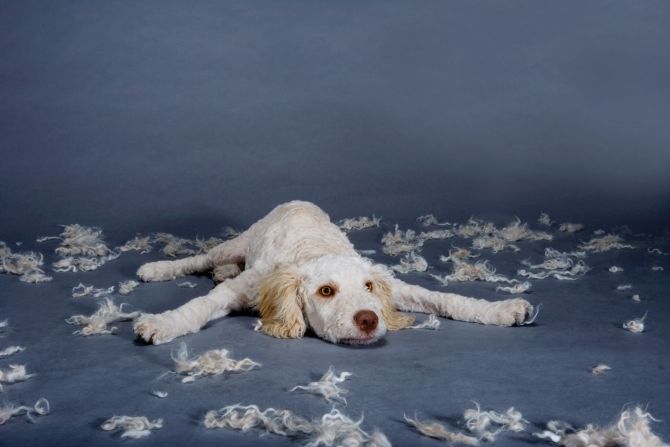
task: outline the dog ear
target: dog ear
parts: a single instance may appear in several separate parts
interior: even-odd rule
[[[382,301],[382,309],[381,313],[386,325],[389,330],[397,330],[406,328],[412,325],[415,319],[413,315],[408,315],[398,311],[393,301],[390,283],[391,275],[386,269],[376,265],[373,274],[374,289]]]
[[[300,281],[298,273],[293,266],[278,266],[264,279],[259,292],[260,297],[259,308],[262,325],[261,330],[269,335],[280,338],[300,338],[305,334],[306,326],[302,312],[303,301],[299,293]]]

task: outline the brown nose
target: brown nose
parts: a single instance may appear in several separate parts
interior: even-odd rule
[[[362,310],[357,312],[354,316],[354,320],[359,329],[366,333],[369,333],[375,330],[378,324],[378,316],[373,311],[369,310]]]

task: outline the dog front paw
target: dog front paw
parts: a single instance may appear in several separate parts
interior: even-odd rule
[[[156,262],[146,263],[139,268],[137,272],[138,277],[143,281],[147,282],[164,281],[176,279],[176,276],[172,267],[172,261],[158,261]]]
[[[146,342],[154,344],[154,345],[163,344],[171,341],[179,335],[175,331],[174,323],[168,318],[162,315],[150,314],[143,314],[136,319],[133,327],[135,334]]]
[[[526,300],[519,298],[515,298],[496,303],[497,308],[495,313],[494,324],[505,326],[523,325],[531,319],[533,314],[533,306]]]

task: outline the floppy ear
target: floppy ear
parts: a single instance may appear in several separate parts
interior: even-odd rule
[[[402,313],[397,310],[393,300],[390,284],[391,275],[385,269],[381,268],[376,268],[373,272],[374,289],[379,296],[382,302],[382,316],[389,330],[397,330],[406,328],[412,325],[415,319],[414,316]]]
[[[302,313],[302,298],[299,294],[300,281],[296,269],[290,266],[279,266],[266,277],[261,286],[259,308],[262,325],[261,330],[269,335],[280,338],[300,338],[305,334],[306,326]]]

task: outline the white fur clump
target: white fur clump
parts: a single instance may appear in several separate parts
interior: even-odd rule
[[[527,281],[510,286],[500,286],[496,287],[496,291],[497,290],[505,292],[512,294],[517,294],[524,293],[531,288],[531,283]]]
[[[293,387],[290,391],[301,390],[307,391],[309,393],[320,395],[324,397],[328,403],[332,403],[335,401],[341,402],[346,406],[347,402],[344,396],[348,391],[342,388],[338,385],[346,380],[353,374],[349,372],[343,372],[338,375],[333,371],[332,366],[328,370],[318,381],[312,382],[307,385],[301,385]]]
[[[83,283],[79,283],[77,286],[73,287],[72,292],[72,298],[79,298],[87,296],[93,296],[94,298],[98,298],[108,296],[114,292],[115,286],[111,286],[107,289],[101,288],[96,288],[91,285],[84,285]]]
[[[53,270],[59,272],[76,272],[80,271],[85,272],[97,270],[111,260],[113,260],[119,257],[121,253],[117,252],[107,256],[99,257],[76,257],[70,256],[53,263]]]
[[[2,350],[0,350],[0,359],[9,357],[10,356],[23,351],[25,350],[25,348],[17,345],[18,346],[10,346]]]
[[[373,215],[372,217],[363,216],[359,217],[351,218],[347,218],[340,220],[337,224],[343,231],[348,232],[357,230],[361,230],[373,227],[378,227],[382,219]]]
[[[421,323],[416,325],[410,326],[411,329],[430,329],[435,330],[439,329],[441,323],[435,314],[430,314],[428,318]]]
[[[392,256],[396,256],[402,253],[416,251],[420,249],[424,244],[424,240],[420,239],[414,230],[409,229],[404,232],[400,230],[398,225],[396,225],[394,232],[390,232],[385,234],[382,239],[383,248],[382,249],[384,253]]]
[[[61,257],[77,256],[96,257],[106,257],[113,253],[112,249],[108,248],[102,237],[102,230],[94,227],[88,227],[77,224],[72,224],[63,226],[64,229],[60,235],[61,242],[55,251]]]
[[[603,252],[615,249],[634,248],[634,246],[624,243],[624,240],[620,236],[612,234],[607,234],[600,237],[591,239],[590,241],[582,243],[579,247],[582,250],[594,252]]]
[[[118,306],[114,304],[113,300],[109,298],[105,298],[100,304],[98,310],[93,314],[89,316],[83,315],[75,315],[70,317],[65,320],[68,324],[83,326],[82,328],[73,332],[76,335],[88,336],[93,335],[113,334],[117,328],[113,327],[109,328],[108,324],[119,321],[125,321],[134,319],[140,315],[138,311],[127,313],[123,311],[124,302]]]
[[[664,271],[664,267],[660,266],[652,266],[651,269],[653,271]]]
[[[603,374],[607,371],[608,371],[612,369],[609,365],[601,363],[592,368],[592,374],[598,376],[604,375]]]
[[[118,287],[119,293],[123,295],[128,295],[134,291],[140,284],[138,281],[132,280],[128,280],[120,282],[119,281]]]
[[[157,419],[151,422],[146,416],[127,416],[114,416],[106,421],[101,425],[101,429],[107,431],[111,431],[119,429],[123,431],[120,438],[127,438],[136,439],[143,438],[151,434],[153,429],[159,429],[163,427],[163,419]]]
[[[418,217],[416,220],[418,222],[422,225],[425,226],[433,226],[431,225],[442,226],[451,225],[451,223],[447,222],[439,222],[437,218],[432,214],[426,214],[428,215],[423,215]]]
[[[495,253],[504,250],[505,248],[509,248],[516,252],[520,251],[520,249],[517,245],[510,243],[503,238],[497,235],[485,235],[474,238],[472,242],[472,248],[478,250],[487,249],[491,249]]]
[[[526,266],[530,270],[521,269],[516,272],[520,275],[532,279],[545,279],[549,277],[553,277],[559,280],[573,280],[589,271],[591,269],[581,260],[575,263],[573,257],[581,257],[581,252],[566,253],[550,248],[545,248],[545,258],[543,262],[539,264],[533,264],[528,261],[522,261],[522,264]]]
[[[419,240],[425,241],[430,240],[442,240],[450,238],[454,236],[454,234],[451,230],[447,229],[440,230],[433,230],[425,232],[422,232],[417,236]]]
[[[242,406],[238,404],[207,412],[204,419],[204,426],[209,429],[220,428],[227,428],[239,430],[246,432],[253,429],[259,429],[266,432],[288,437],[307,437],[306,447],[329,446],[344,446],[391,447],[390,443],[383,433],[376,431],[369,433],[360,428],[364,418],[354,421],[335,408],[318,419],[310,421],[288,410],[278,410],[271,407],[261,411],[257,405]]]
[[[38,416],[47,415],[50,411],[50,406],[48,401],[44,398],[40,398],[32,407],[28,406],[11,404],[6,404],[0,407],[0,425],[2,425],[9,421],[12,417],[24,414],[30,422],[34,422],[33,415],[40,415]]]
[[[559,225],[559,231],[563,232],[572,233],[578,232],[584,229],[584,224],[566,222]]]
[[[489,265],[488,261],[479,261],[473,264],[464,261],[462,257],[454,256],[451,252],[449,257],[441,257],[441,260],[451,260],[453,264],[453,272],[448,275],[430,275],[446,286],[449,281],[459,282],[470,281],[482,281],[494,283],[517,283],[518,281],[495,273],[495,269]]]
[[[612,273],[619,273],[624,271],[625,270],[621,267],[613,265],[607,270]]]
[[[547,213],[543,212],[539,215],[538,222],[539,223],[545,226],[550,227],[554,222]]]
[[[198,248],[198,253],[201,254],[209,252],[213,248],[219,245],[224,242],[224,239],[219,238],[215,237],[210,237],[206,239],[201,239],[197,237],[193,244]]]
[[[481,411],[479,404],[475,402],[476,409],[467,409],[464,413],[463,417],[467,428],[470,432],[474,433],[481,439],[491,442],[495,441],[496,437],[500,432],[504,431],[523,432],[528,422],[524,419],[522,414],[511,407],[503,413],[499,413],[494,411]],[[498,426],[492,430],[493,426]]]
[[[490,222],[485,222],[482,220],[474,218],[470,218],[467,223],[459,225],[454,229],[454,233],[458,236],[464,238],[472,238],[476,236],[490,234],[494,234],[497,230],[494,224]]]
[[[642,317],[634,319],[628,321],[623,324],[623,328],[631,332],[635,333],[639,333],[643,332],[645,328],[644,321],[647,315],[646,312]]]
[[[2,383],[9,384],[24,381],[34,376],[36,374],[27,374],[25,365],[15,364],[10,364],[8,369],[0,369],[0,392],[4,391],[3,390]]]
[[[622,285],[618,285],[616,288],[617,291],[624,291],[632,289],[633,286],[630,284],[620,284]]]
[[[150,393],[154,396],[162,399],[168,397],[168,392],[158,390],[154,390]]]
[[[51,281],[52,277],[45,275],[44,271],[41,267],[43,264],[43,254],[35,252],[13,253],[5,242],[0,241],[0,273],[4,273],[18,275],[21,281],[29,283],[38,283]]]
[[[540,231],[534,231],[529,229],[527,223],[522,223],[520,219],[517,218],[514,222],[499,230],[500,236],[508,242],[515,242],[523,240],[537,241],[540,240],[547,240],[551,241],[553,238],[552,234]]]
[[[257,332],[261,331],[263,324],[261,319],[257,319],[255,323],[254,324],[253,329],[256,333]]]
[[[225,239],[231,239],[235,238],[241,234],[242,233],[238,230],[230,226],[225,226],[221,233]]]
[[[429,422],[419,420],[416,415],[413,419],[404,414],[405,421],[425,436],[446,441],[451,443],[472,446],[479,446],[480,443],[478,438],[461,433],[449,431],[442,424],[433,421]]]
[[[192,247],[195,243],[189,239],[179,238],[169,233],[156,233],[153,238],[153,242],[161,243],[164,244],[163,252],[166,256],[173,257],[185,255],[192,255],[197,252]]]
[[[248,358],[240,360],[236,360],[229,357],[229,351],[225,349],[217,349],[207,351],[199,356],[193,358],[189,358],[188,349],[185,343],[181,343],[176,353],[173,353],[172,358],[175,363],[175,371],[180,374],[184,374],[187,376],[182,379],[182,383],[190,383],[203,376],[218,375],[228,372],[235,373],[242,372],[246,372],[256,367],[260,367],[260,364]]]
[[[613,447],[617,446],[630,447],[665,447],[669,445],[651,431],[650,421],[658,421],[647,412],[637,405],[635,408],[622,411],[616,424],[606,427],[600,427],[590,424],[578,431],[568,424],[560,421],[550,421],[547,425],[548,430],[532,434],[538,438],[547,439],[566,447]]]
[[[135,238],[128,241],[123,245],[117,248],[122,252],[135,251],[141,252],[139,254],[145,254],[151,252],[153,248],[151,244],[151,236],[147,236],[143,237],[138,235]]]
[[[428,268],[428,264],[426,259],[414,252],[410,252],[405,254],[399,265],[395,265],[391,267],[394,271],[405,274],[413,271],[420,272],[425,272]]]
[[[177,286],[181,288],[194,288],[198,287],[198,284],[193,282],[188,281],[184,281],[184,282],[177,283]]]
[[[53,264],[53,269],[58,272],[75,272],[80,271],[84,272],[96,270],[101,267],[109,261],[118,258],[121,254],[120,250],[115,251],[109,248],[104,241],[102,235],[102,230],[94,227],[88,227],[77,224],[63,225],[64,229],[58,238],[62,241],[55,251],[62,259]],[[37,239],[40,240],[51,239],[51,237]]]

